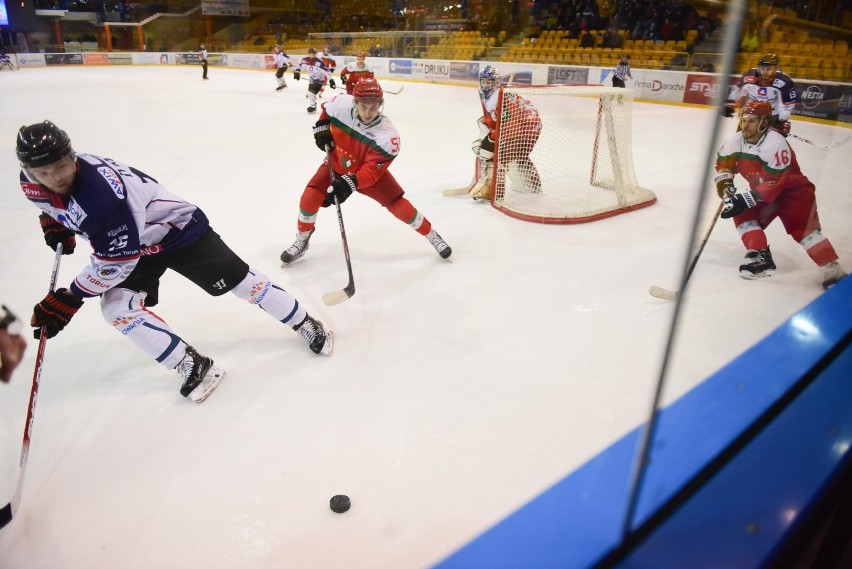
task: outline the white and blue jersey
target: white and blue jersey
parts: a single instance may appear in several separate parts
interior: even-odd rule
[[[209,229],[208,219],[199,208],[171,193],[153,178],[134,168],[107,158],[82,153],[77,155],[77,174],[72,191],[66,197],[53,193],[21,171],[20,182],[24,195],[41,210],[88,240],[93,248],[89,263],[75,278],[69,289],[81,298],[98,296],[117,286],[130,275],[142,255],[152,255],[181,248],[202,237]]]

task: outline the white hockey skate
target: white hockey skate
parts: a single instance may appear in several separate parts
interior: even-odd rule
[[[446,259],[452,254],[452,249],[433,228],[426,236],[429,241],[441,257],[441,258]]]

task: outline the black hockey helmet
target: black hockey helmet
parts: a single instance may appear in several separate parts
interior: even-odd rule
[[[53,122],[45,120],[41,123],[20,127],[17,137],[16,151],[21,167],[26,168],[32,168],[44,166],[55,163],[61,159],[74,153],[70,139],[65,131],[61,130]]]

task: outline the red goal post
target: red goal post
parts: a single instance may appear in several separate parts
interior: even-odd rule
[[[549,85],[543,86],[507,85],[500,88],[497,110],[497,139],[491,181],[491,205],[509,216],[528,221],[555,224],[580,223],[604,218],[651,205],[657,200],[653,192],[639,186],[635,173],[632,152],[632,90],[595,85]],[[485,176],[485,164],[480,160],[477,177]]]

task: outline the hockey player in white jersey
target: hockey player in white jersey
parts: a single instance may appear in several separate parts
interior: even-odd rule
[[[55,250],[61,242],[64,255],[74,252],[77,234],[87,238],[93,250],[89,261],[68,286],[51,291],[35,307],[31,320],[36,338],[44,331],[49,339],[62,331],[87,298],[100,297],[101,312],[106,321],[154,360],[168,369],[175,369],[183,381],[179,393],[197,402],[204,401],[225,375],[211,358],[200,354],[149,309],[157,304],[160,277],[171,268],[214,297],[228,292],[261,308],[264,312],[299,333],[314,353],[331,355],[334,336],[312,317],[298,300],[234,253],[213,229],[201,209],[175,195],[144,172],[111,159],[82,153],[76,154],[66,133],[49,121],[19,128],[16,146],[21,169],[20,184],[25,196],[42,211],[39,218],[46,243]]]
[[[325,83],[331,74],[328,68],[321,59],[317,58],[315,48],[309,48],[307,57],[303,58],[299,65],[295,68],[293,74],[296,81],[300,81],[302,72],[307,72],[309,81],[308,90],[308,97],[310,102],[306,112],[311,113],[315,112],[317,107],[317,96]]]
[[[273,56],[276,69],[275,76],[277,85],[275,90],[279,91],[287,87],[286,80],[284,79],[284,75],[290,65],[290,58],[284,51],[280,49],[280,46],[276,45],[273,49]]]
[[[319,57],[323,63],[327,68],[329,72],[328,81],[329,86],[333,89],[336,89],[336,84],[334,79],[332,76],[336,69],[337,63],[336,61],[330,52],[330,48],[327,44],[320,53]],[[325,91],[325,84],[321,89],[319,95],[322,98]]]
[[[765,101],[770,103],[772,107],[772,115],[770,123],[770,127],[776,130],[786,137],[790,132],[791,127],[790,118],[798,100],[793,79],[788,75],[778,70],[779,62],[778,56],[773,53],[767,53],[762,56],[758,63],[757,67],[750,69],[743,74],[739,82],[730,91],[727,104],[723,108],[723,115],[731,118],[735,113],[735,108],[743,108],[751,101]]]

